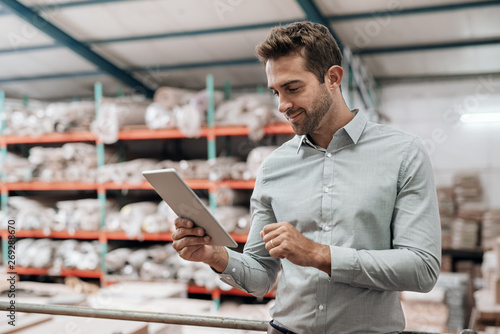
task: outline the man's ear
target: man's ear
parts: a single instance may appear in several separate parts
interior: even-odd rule
[[[337,65],[333,65],[335,66],[330,67],[326,73],[325,76],[325,83],[329,89],[333,91],[339,88],[341,84],[343,75],[343,68]]]

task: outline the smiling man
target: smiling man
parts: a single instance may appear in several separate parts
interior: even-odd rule
[[[251,200],[252,225],[243,254],[221,247],[207,245],[210,238],[190,221],[180,218],[176,220],[176,230],[173,234],[174,247],[184,259],[206,263],[219,273],[226,283],[257,296],[263,296],[274,284],[281,269],[269,333],[400,333],[405,325],[398,291],[407,290],[426,292],[434,286],[440,271],[440,225],[432,167],[424,146],[418,138],[383,125],[369,122],[362,112],[348,109],[340,90],[343,73],[339,48],[326,27],[310,22],[298,22],[282,27],[275,27],[257,48],[257,53],[265,68],[269,87],[279,99],[279,109],[288,119],[296,133],[295,137],[274,151],[262,164]]]

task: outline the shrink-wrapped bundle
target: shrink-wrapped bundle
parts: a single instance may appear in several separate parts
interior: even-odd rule
[[[263,128],[267,125],[285,120],[283,116],[277,114],[276,100],[272,96],[264,94],[248,94],[237,97],[236,99],[224,102],[217,109],[215,115],[215,119],[218,124],[225,125],[246,125],[249,130],[249,138],[256,141],[262,139],[265,133]]]
[[[146,110],[145,119],[146,124],[149,129],[171,129],[176,127],[176,121],[175,114],[173,109],[168,109],[158,103],[154,102],[149,105]]]
[[[156,233],[169,232],[174,230],[175,219],[178,217],[165,201],[162,201],[158,204],[157,211],[152,214],[146,216],[143,221],[142,226],[142,231],[148,233]]]
[[[123,183],[125,182],[133,184],[140,184],[145,181],[141,173],[143,171],[157,169],[159,160],[142,158],[118,163],[107,164],[99,167],[97,173],[97,182],[100,183],[110,182]]]
[[[55,230],[62,230],[75,231],[79,230],[90,231],[97,231],[100,227],[101,207],[101,203],[99,199],[90,198],[86,199],[61,201],[56,202],[57,213],[55,220],[58,224],[58,228],[52,228]],[[117,202],[106,200],[105,211],[108,215],[112,212],[118,212]]]
[[[28,159],[17,155],[7,151],[6,159],[0,167],[0,169],[4,171],[5,178],[5,182],[27,182],[31,181],[34,168],[33,164],[30,163]]]
[[[68,132],[68,131],[76,128],[88,130],[92,121],[95,119],[95,103],[92,101],[74,101],[72,102],[58,102],[49,104],[46,109],[46,115],[52,120],[53,126],[53,130],[57,132]]]
[[[8,203],[7,201],[9,216],[14,218],[16,222],[16,228],[19,230],[43,230],[48,234],[50,231],[57,212],[51,207],[51,203],[37,199],[32,199],[19,196],[13,196],[8,198]],[[5,220],[4,227],[7,228]]]
[[[153,98],[154,102],[163,107],[167,109],[171,109],[177,106],[181,105],[188,104],[191,99],[195,96],[195,92],[190,90],[178,88],[170,87],[161,87],[156,90]]]
[[[248,192],[240,190],[234,189],[225,186],[221,186],[216,188],[215,192],[215,196],[216,200],[218,206],[232,206],[237,205],[248,204],[250,199]]]
[[[102,102],[99,114],[96,119],[91,125],[91,129],[95,136],[101,141],[106,144],[110,144],[115,143],[118,139],[118,132],[122,127],[132,125],[144,125],[146,110],[150,102],[148,101],[129,98],[122,98],[120,99],[103,99]]]
[[[216,210],[215,216],[227,232],[232,233],[239,228],[239,224],[244,227],[246,227],[246,221],[249,210],[247,207],[237,206],[219,206]]]
[[[158,208],[158,203],[145,201],[146,202],[138,202],[125,205],[117,215],[110,215],[106,221],[107,230],[124,230],[129,238],[137,238],[141,236],[142,228],[146,217],[155,213]]]
[[[5,103],[5,120],[6,128],[4,133],[8,135],[31,136],[39,136],[44,134],[53,132],[53,122],[46,114],[45,109],[46,105],[36,100],[31,100],[28,106],[24,105],[23,101],[10,99],[7,99]]]
[[[49,266],[52,262],[53,258],[53,241],[49,239],[31,239],[22,239],[17,241],[16,245],[18,250],[16,260],[16,264],[23,267],[45,268]]]
[[[117,272],[122,269],[125,265],[132,251],[130,248],[119,248],[108,252],[105,257],[106,266],[109,272],[112,273]]]
[[[192,160],[181,160],[179,163],[179,169],[176,171],[185,179],[208,179],[210,171],[210,165],[209,161],[205,160],[197,159]]]
[[[189,104],[181,106],[176,106],[173,111],[175,116],[176,122],[178,128],[186,137],[191,138],[196,138],[200,137],[201,133],[201,127],[205,120],[202,112],[196,108],[196,106]]]
[[[481,245],[484,250],[492,249],[495,245],[497,238],[500,237],[500,209],[495,210],[489,210],[484,214],[482,222],[481,237]]]
[[[210,169],[209,176],[209,180],[214,182],[218,181],[222,181],[231,179],[231,169],[234,164],[239,160],[234,157],[220,157],[218,158],[209,160]]]

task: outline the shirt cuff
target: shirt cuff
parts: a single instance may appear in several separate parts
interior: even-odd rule
[[[343,247],[334,246],[330,246],[331,262],[331,280],[336,282],[348,284],[352,283],[354,277],[354,273],[359,270],[359,265],[357,260],[356,251],[355,249]]]

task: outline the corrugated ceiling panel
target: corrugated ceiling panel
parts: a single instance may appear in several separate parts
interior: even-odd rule
[[[31,52],[0,54],[0,63],[1,65],[0,78],[23,77],[27,77],[52,74],[69,73],[84,71],[91,71],[96,70],[96,67],[66,48],[57,48],[59,49],[42,50]]]
[[[437,51],[415,52],[367,56],[362,57],[364,63],[368,65],[375,77],[389,77],[412,76],[462,74],[489,73],[500,73],[500,45],[498,46],[482,46],[473,48],[457,49],[449,49]]]
[[[263,0],[233,2],[237,5],[224,2],[228,7],[222,7],[217,4],[222,2],[209,0],[187,1],[168,0],[162,1],[145,1],[128,1],[85,6],[64,8],[51,16],[51,21],[79,40],[89,40],[136,36],[222,27],[291,20],[303,17],[303,12],[294,0],[279,0],[270,2]]]
[[[2,89],[4,89],[8,97],[20,97],[26,94],[35,99],[48,100],[71,99],[75,97],[92,97],[94,93],[94,84],[98,81],[103,83],[103,89],[106,96],[117,96],[117,89],[120,85],[110,77],[106,76],[93,76],[91,77],[81,77],[77,80],[73,79],[60,79],[44,80],[24,82],[14,82],[7,84],[2,84]],[[127,88],[124,92],[128,93],[130,92]]]
[[[29,46],[53,44],[54,40],[25,21],[13,15],[0,16],[0,49],[15,49]]]
[[[205,89],[206,77],[209,74],[213,74],[216,87],[224,87],[225,80],[230,80],[231,84],[239,87],[243,86],[248,87],[260,85],[267,85],[267,81],[263,65],[257,64],[256,65],[234,66],[184,70],[180,71],[168,71],[145,73],[141,73],[141,75],[151,75],[159,85],[175,86],[196,89]]]
[[[358,0],[354,1],[350,0],[338,0],[334,1],[328,0],[314,0],[323,14],[327,16],[334,15],[371,12],[380,11],[395,11],[404,9],[452,4],[465,3],[470,2],[470,0],[420,0],[416,1],[410,0]]]
[[[360,49],[369,47],[423,44],[427,44],[475,39],[486,39],[500,36],[500,25],[498,21],[500,14],[500,6],[496,7],[464,11],[456,11],[408,16],[396,16],[392,17],[340,22],[332,25],[342,41],[353,49]]]
[[[267,29],[262,30],[257,30],[190,37],[174,38],[146,41],[140,41],[94,46],[95,50],[120,66],[131,67],[140,67],[156,65],[164,65],[179,64],[248,58],[254,57],[254,50],[256,45],[264,39],[267,33]]]

